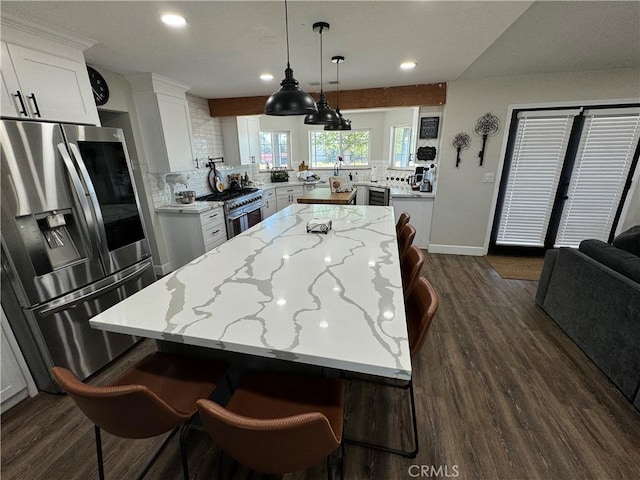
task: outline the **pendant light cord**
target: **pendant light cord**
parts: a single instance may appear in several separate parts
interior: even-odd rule
[[[321,92],[319,93],[323,94],[323,69],[322,65],[323,47],[322,32],[323,34],[323,27],[321,26],[319,31],[320,35],[320,58],[321,78]]]
[[[288,24],[288,15],[287,0],[285,0],[285,20],[286,36],[287,56],[287,68],[290,68],[290,62],[289,45]]]
[[[339,109],[339,65],[340,61],[338,59],[336,62],[336,111],[340,110]]]

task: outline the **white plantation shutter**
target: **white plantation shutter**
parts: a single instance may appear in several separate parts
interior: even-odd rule
[[[612,228],[613,222],[630,169],[633,158],[640,136],[640,108],[621,108],[617,109],[589,110],[585,111],[585,121],[567,194],[569,198],[565,202],[554,247],[566,246],[577,247],[582,240],[592,238],[607,241]]]
[[[519,112],[518,117],[518,124],[498,228],[495,244],[502,245],[543,247],[569,139],[575,116],[581,112],[579,108],[569,110],[539,111]]]

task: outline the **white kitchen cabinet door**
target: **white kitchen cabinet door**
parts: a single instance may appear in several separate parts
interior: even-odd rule
[[[2,41],[2,68],[0,72],[2,83],[2,88],[0,100],[0,112],[2,116],[21,118],[29,118],[29,114],[20,102],[20,97],[24,101],[18,80],[14,70],[6,43]]]
[[[10,408],[31,394],[34,395],[37,391],[12,332],[3,310],[2,311],[0,334],[0,351],[1,355],[0,362],[0,383],[1,387],[0,396],[1,412],[3,413]]]
[[[277,211],[281,210],[292,204],[297,203],[298,198],[303,195],[303,186],[292,186],[287,187],[276,187],[276,197]]]
[[[260,141],[259,134],[260,130],[259,117],[246,117],[247,125],[248,144],[249,150],[247,159],[241,159],[243,164],[248,163],[255,163],[260,161]]]
[[[260,155],[259,134],[260,126],[258,116],[239,116],[237,117],[226,117],[221,120],[223,135],[223,140],[225,156],[225,164],[232,166],[235,165],[247,165],[255,162],[259,162]]]
[[[278,211],[277,207],[276,192],[274,188],[265,192],[263,196],[264,201],[263,214],[263,220],[269,217],[274,214]]]
[[[359,205],[367,205],[368,203],[368,188],[365,184],[365,186],[357,186],[356,189],[356,204]]]
[[[195,213],[167,212],[158,212],[160,223],[167,248],[171,272],[175,270],[223,243],[227,240],[224,212],[222,207],[218,207],[199,214]]]
[[[15,95],[20,90],[27,112],[26,116],[20,113],[19,99],[15,96],[10,109],[14,112],[6,114],[14,117],[98,125],[99,121],[97,110],[91,90],[85,63],[55,56],[50,54],[11,44],[3,45],[3,58],[7,51],[9,55],[3,60],[3,80]],[[20,88],[12,84],[10,69],[12,65]],[[3,105],[2,115],[6,113]]]
[[[410,214],[410,222],[416,229],[416,235],[412,243],[422,249],[428,249],[429,245],[430,231],[434,199],[432,198],[414,198],[392,197],[392,203],[395,217],[397,220],[402,212],[406,212]]]
[[[195,156],[193,150],[191,122],[187,100],[169,95],[158,93],[156,95],[166,149],[169,172],[183,171],[193,169]]]

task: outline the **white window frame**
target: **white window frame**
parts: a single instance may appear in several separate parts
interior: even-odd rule
[[[293,163],[291,141],[291,132],[282,130],[259,130],[259,137],[260,159],[259,165],[261,170],[268,170],[272,167],[277,167],[284,166],[288,169],[290,169]],[[267,163],[262,162],[262,145],[261,138],[262,134],[271,135],[272,139],[272,145],[274,145],[274,151],[272,157],[273,163],[270,168]],[[275,158],[280,159],[279,149],[280,145],[276,140],[278,135],[285,135],[287,139],[287,144],[288,148],[287,157],[288,161],[287,165],[275,165]],[[278,154],[276,158],[276,150]]]
[[[402,168],[409,167],[412,162],[411,157],[412,153],[411,153],[414,137],[414,130],[410,124],[402,124],[400,125],[392,125],[390,131],[390,153],[389,151],[390,165],[393,168]],[[395,142],[397,130],[409,130],[409,136],[406,148],[406,156],[404,161],[400,160],[399,165],[396,161]]]

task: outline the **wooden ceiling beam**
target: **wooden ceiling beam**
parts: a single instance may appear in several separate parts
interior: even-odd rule
[[[405,86],[340,91],[340,110],[346,110],[391,107],[418,106],[437,106],[446,104],[446,82],[436,84],[426,84]],[[208,99],[210,114],[213,117],[252,115],[262,114],[268,96],[257,96],[253,97],[244,97]],[[331,107],[335,106],[336,92],[326,92],[325,96]],[[311,94],[317,99],[317,93]]]

